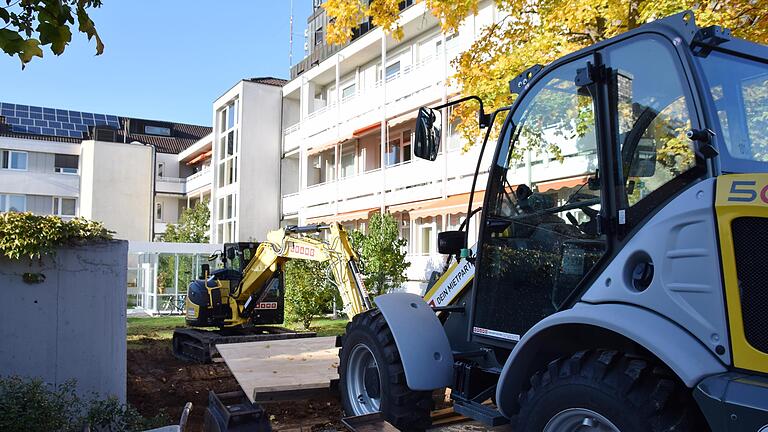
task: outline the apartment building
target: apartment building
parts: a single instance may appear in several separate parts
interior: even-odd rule
[[[154,240],[165,231],[167,224],[176,223],[182,209],[194,201],[206,197],[204,188],[187,189],[187,178],[195,175],[205,163],[204,158],[195,159],[186,149],[211,143],[211,128],[202,126],[0,102],[0,151],[3,157],[0,172],[0,211],[28,211],[38,214],[51,214],[66,218],[80,216],[101,221],[120,238],[142,241]]]
[[[410,265],[405,290],[422,293],[433,271],[442,269],[445,258],[437,253],[437,233],[457,229],[466,218],[469,195],[480,149],[476,144],[466,152],[462,150],[466,142],[449,121],[450,113],[443,111],[440,153],[435,162],[414,159],[412,146],[415,121],[419,106],[434,106],[459,97],[461,92],[449,79],[455,72],[451,62],[458,54],[470,47],[485,27],[502,18],[492,1],[481,1],[477,15],[467,17],[455,34],[442,34],[438,21],[422,2],[401,1],[400,21],[405,37],[396,41],[366,20],[354,31],[352,41],[341,47],[326,47],[323,30],[329,20],[319,7],[308,20],[308,57],[291,69],[291,80],[283,87],[282,224],[338,221],[350,228],[364,229],[372,212],[390,212],[400,224],[401,237],[408,241],[407,252]],[[550,154],[547,150],[525,152],[521,160],[513,162],[507,178],[511,185],[524,184],[557,202],[564,203],[584,186],[596,163],[594,138],[586,137],[566,137],[555,134],[557,124],[552,124],[539,131],[544,140],[559,147],[560,155]],[[481,162],[473,208],[481,207],[494,150],[492,142]],[[477,215],[469,221],[471,245],[476,241],[477,219]]]
[[[445,115],[440,154],[436,162],[414,159],[412,145],[415,120],[419,107],[439,104],[456,96],[460,90],[450,84],[449,77],[455,73],[450,61],[471,45],[482,29],[497,18],[492,1],[482,2],[478,14],[467,18],[456,34],[446,35],[441,32],[439,23],[422,2],[402,1],[400,21],[405,37],[401,40],[393,39],[367,21],[359,24],[349,45],[329,48],[323,38],[328,19],[319,7],[308,20],[308,57],[291,69],[291,80],[283,87],[282,218],[284,224],[339,221],[349,228],[364,229],[370,213],[384,211],[394,215],[400,225],[401,234],[408,242],[408,291],[420,292],[433,270],[442,269],[443,259],[437,252],[436,237],[439,231],[457,228],[466,216],[466,206],[479,150],[475,145],[468,153],[461,150],[464,144]],[[485,187],[488,162],[486,161],[478,184],[481,190]]]

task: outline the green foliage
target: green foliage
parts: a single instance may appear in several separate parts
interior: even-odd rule
[[[362,263],[362,272],[365,278],[365,284],[370,293],[374,295],[380,295],[398,287],[406,281],[405,271],[411,265],[406,260],[406,240],[399,238],[399,231],[397,221],[389,214],[382,215],[377,213],[369,218],[367,233],[355,231],[350,234],[352,243],[361,259]]]
[[[175,225],[168,225],[161,241],[172,242],[201,243],[209,243],[209,229],[210,211],[207,201],[201,201],[195,207],[184,209],[180,217],[179,223]],[[159,257],[158,282],[158,292],[162,294],[174,286],[176,256],[164,254]],[[179,293],[186,292],[186,287],[194,278],[194,256],[178,255]]]
[[[208,201],[201,201],[191,208],[184,209],[179,219],[179,223],[174,225],[169,225],[162,237],[163,241],[170,242],[209,243],[209,230],[210,210],[208,206]]]
[[[101,7],[102,0],[4,0],[5,5],[0,4],[0,50],[11,56],[18,56],[23,67],[35,57],[43,57],[42,46],[50,46],[50,50],[56,55],[61,55],[72,39],[72,30],[77,20],[77,31],[86,35],[89,41],[95,37],[96,45],[96,55],[103,54],[104,45],[88,13],[88,9]]]
[[[320,315],[328,311],[337,291],[335,286],[329,278],[329,269],[327,263],[307,260],[294,260],[286,263],[285,268],[285,295],[286,317],[288,321],[301,323],[306,330],[310,327],[313,317]]]
[[[43,216],[27,213],[7,212],[0,215],[0,253],[10,259],[20,259],[21,257],[40,258],[44,255],[53,254],[58,247],[67,246],[96,241],[103,241],[111,239],[113,233],[105,228],[100,222],[90,221],[83,218],[64,220],[56,216]]]
[[[38,379],[28,379],[17,377],[0,378],[0,430],[20,432],[73,432],[83,430],[84,425],[89,424],[94,431],[140,431],[169,424],[170,420],[164,415],[147,419],[142,417],[134,408],[122,404],[115,398],[102,399],[96,398],[84,399],[77,395],[76,382],[72,380],[58,386],[47,385]]]

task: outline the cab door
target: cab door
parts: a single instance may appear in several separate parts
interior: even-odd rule
[[[500,345],[516,343],[522,334],[543,318],[560,309],[575,289],[606,252],[607,242],[599,222],[604,203],[602,172],[599,147],[598,122],[594,87],[577,83],[577,77],[595,63],[595,56],[589,55],[561,65],[537,79],[507,118],[498,146],[487,189],[476,276],[472,335]]]

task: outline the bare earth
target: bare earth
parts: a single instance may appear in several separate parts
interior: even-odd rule
[[[172,357],[170,340],[143,339],[140,347],[128,349],[128,401],[146,416],[157,415],[161,410],[169,415],[171,419],[178,419],[185,402],[193,402],[193,407],[190,419],[190,431],[198,432],[203,430],[203,418],[207,402],[208,392],[212,390],[219,393],[239,390],[238,384],[224,363],[217,363],[209,365],[186,364]],[[341,423],[342,412],[338,399],[329,392],[327,395],[307,401],[284,402],[263,404],[269,415],[274,430],[283,431],[330,431],[343,430]]]

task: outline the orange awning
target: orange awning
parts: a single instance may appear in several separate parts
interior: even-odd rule
[[[192,165],[196,163],[207,159],[211,157],[212,153],[212,149],[202,153],[192,159],[185,164],[188,165]]]
[[[377,122],[370,125],[360,128],[356,129],[353,133],[353,137],[359,137],[375,130],[379,129],[381,126],[381,122]]]
[[[589,177],[588,175],[582,175],[584,176],[579,176],[537,183],[536,185],[539,193],[558,190],[565,188],[571,188],[580,186],[584,184],[588,181]]]
[[[466,213],[469,197],[469,193],[464,193],[450,196],[444,199],[437,199],[421,201],[389,206],[387,210],[391,213],[408,212],[411,218],[434,216],[445,214],[455,214]],[[481,206],[484,198],[484,191],[476,191],[473,198],[473,209]]]

